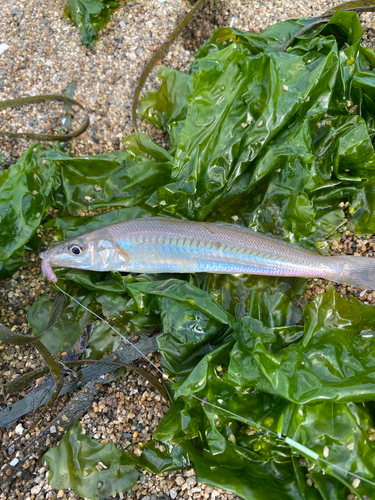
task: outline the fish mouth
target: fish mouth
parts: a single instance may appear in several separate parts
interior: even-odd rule
[[[46,259],[42,256],[42,255],[46,253],[44,251],[43,254],[41,254],[42,260],[41,270],[47,279],[52,282],[55,283],[59,280],[58,279],[52,268],[50,261]]]

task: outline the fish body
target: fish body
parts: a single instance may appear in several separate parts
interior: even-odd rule
[[[130,220],[103,227],[80,235],[60,243],[42,254],[42,271],[50,281],[58,281],[51,267],[68,267],[99,271],[118,271],[140,273],[190,273],[201,272],[231,274],[237,273],[279,276],[319,277],[360,288],[375,289],[375,260],[360,257],[342,256],[328,257],[232,224],[218,224],[156,217]]]

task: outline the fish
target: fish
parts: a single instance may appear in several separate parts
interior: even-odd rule
[[[42,262],[41,271],[50,282],[58,282],[52,267],[63,267],[97,271],[115,271],[133,273],[191,273],[248,274],[293,277],[320,278],[362,289],[375,290],[375,259],[347,255],[323,256],[317,253],[234,224],[198,222],[188,220],[159,217],[151,217],[124,221],[99,228],[61,242],[41,254]]]

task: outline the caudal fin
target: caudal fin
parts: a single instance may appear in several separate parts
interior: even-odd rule
[[[345,255],[331,258],[337,260],[340,269],[332,280],[336,282],[348,285],[360,289],[375,290],[375,258],[349,256]]]

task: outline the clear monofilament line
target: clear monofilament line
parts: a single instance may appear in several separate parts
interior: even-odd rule
[[[139,349],[130,341],[105,320],[97,314],[89,309],[65,291],[56,284],[55,283],[55,287],[59,289],[63,293],[70,298],[76,303],[89,312],[104,323],[110,328],[132,347],[144,358],[162,375],[163,379],[168,378],[152,361],[148,359],[146,355]]]
[[[375,487],[375,483],[359,474],[348,471],[335,464],[334,464],[323,458],[315,452],[304,445],[291,438],[275,432],[248,419],[219,406],[209,402],[208,399],[202,399],[195,395],[191,395],[205,406],[209,406],[252,426],[276,437],[284,441],[292,448],[307,456],[314,461],[319,461],[332,469],[343,474],[345,478],[349,476],[356,478],[369,484]],[[65,291],[55,284],[56,288],[57,288],[76,303],[92,314],[108,326],[132,347],[153,367],[162,375],[163,379],[168,379],[168,375],[164,374],[152,361],[148,359],[146,355],[111,325],[97,314],[89,309],[80,302]]]
[[[192,394],[192,397],[201,402],[205,406],[210,406],[239,420],[251,426],[259,429],[284,441],[291,447],[299,451],[303,454],[309,457],[316,462],[317,461],[323,462],[327,466],[343,474],[345,477],[352,476],[373,486],[375,486],[375,482],[355,473],[346,470],[335,464],[334,464],[323,458],[318,454],[309,448],[291,438],[283,436],[281,433],[277,433],[269,429],[247,419],[215,404],[211,403],[206,399],[202,399]]]

